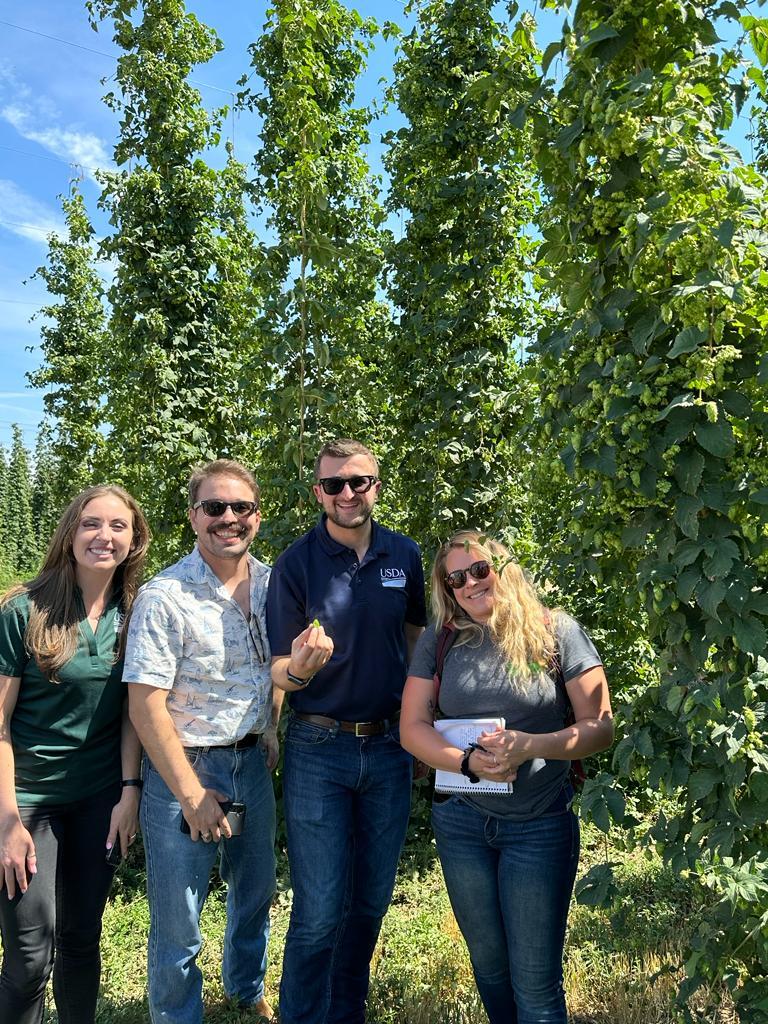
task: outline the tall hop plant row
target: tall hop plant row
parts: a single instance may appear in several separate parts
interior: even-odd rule
[[[718,46],[714,18],[742,16],[741,6],[583,0],[543,65],[564,57],[562,86],[535,82],[531,24],[501,30],[483,1],[421,4],[419,31],[404,40],[395,91],[407,124],[391,141],[392,206],[410,217],[403,239],[391,249],[390,297],[398,312],[394,347],[375,281],[382,259],[381,215],[360,154],[369,120],[352,102],[372,28],[336,4],[276,4],[265,37],[252,51],[266,88],[256,103],[266,122],[253,193],[272,218],[278,244],[262,254],[242,216],[243,169],[233,160],[221,179],[198,156],[218,138],[219,115],[206,115],[186,75],[217,49],[217,39],[175,0],[92,0],[93,19],[111,18],[122,50],[113,105],[122,115],[117,174],[105,176],[103,201],[115,228],[102,251],[117,262],[105,379],[112,473],[136,488],[162,532],[181,521],[181,482],[190,461],[245,450],[244,424],[253,426],[270,485],[306,473],[324,431],[359,432],[387,446],[390,464],[402,463],[398,500],[419,535],[438,538],[431,514],[448,509],[445,526],[516,499],[514,446],[528,395],[513,354],[518,337],[533,333],[535,316],[525,313],[526,226],[536,215],[543,237],[538,271],[549,324],[539,335],[540,429],[577,484],[577,507],[564,509],[567,558],[643,605],[660,658],[660,682],[638,691],[624,713],[628,731],[617,752],[617,774],[664,792],[666,809],[648,835],[676,870],[693,874],[712,891],[709,909],[698,925],[682,995],[714,975],[729,980],[744,1020],[765,1020],[768,921],[766,687],[758,657],[765,649],[768,599],[763,590],[768,489],[763,451],[766,422],[766,181],[722,142],[740,88],[740,54]],[[305,523],[304,487],[296,487],[274,511],[286,539]],[[532,146],[547,203],[538,216],[525,159]],[[623,819],[623,802],[607,777],[601,791],[616,819]],[[765,35],[752,14],[742,22],[758,42]],[[397,400],[389,406],[374,386],[380,376]],[[416,485],[437,466],[426,497]],[[252,324],[263,294],[265,316]]]
[[[410,6],[417,14],[416,26],[401,40],[390,97],[405,118],[404,126],[389,133],[385,163],[391,178],[388,207],[404,216],[402,235],[388,250],[388,287],[396,318],[388,364],[391,393],[399,397],[391,413],[401,441],[398,480],[409,528],[431,552],[453,530],[469,525],[507,533],[511,523],[525,534],[524,470],[530,454],[521,442],[521,427],[532,411],[533,387],[520,358],[523,342],[535,329],[538,308],[527,278],[534,253],[529,230],[536,205],[529,131],[512,124],[509,117],[536,77],[532,19],[521,18],[514,27],[496,19],[490,0],[434,0]],[[488,103],[487,86],[503,72],[509,73],[495,102]]]
[[[95,263],[93,237],[94,233],[78,183],[73,181],[69,196],[61,198],[67,232],[64,238],[54,233],[49,236],[46,263],[36,270],[52,298],[35,316],[46,317],[40,328],[43,365],[27,376],[31,386],[45,390],[43,404],[50,426],[50,445],[46,455],[51,464],[50,488],[56,504],[62,508],[72,495],[93,481],[105,439],[100,429],[103,418],[104,369],[107,347],[105,328],[104,287]]]
[[[541,216],[540,285],[555,310],[555,321],[540,333],[541,427],[579,487],[577,504],[567,525],[567,553],[615,588],[617,604],[627,590],[645,610],[660,662],[660,682],[639,690],[622,710],[627,731],[614,756],[618,774],[665,794],[665,809],[646,836],[676,871],[695,876],[711,893],[706,911],[696,926],[681,997],[715,976],[727,980],[744,1021],[768,1020],[768,748],[766,651],[768,476],[765,452],[767,359],[765,352],[768,219],[765,180],[722,139],[733,117],[733,76],[743,55],[718,45],[714,17],[739,9],[692,4],[582,0],[562,38],[544,54],[545,71],[562,53],[565,71],[559,89],[547,82],[528,103],[546,201]],[[615,797],[608,805],[621,820],[624,803]]]
[[[178,553],[185,506],[184,484],[193,463],[219,456],[237,456],[245,443],[254,394],[260,393],[259,379],[244,380],[240,373],[249,347],[256,343],[252,326],[252,269],[259,250],[244,213],[245,170],[230,153],[225,169],[217,172],[200,155],[218,144],[224,109],[208,114],[197,90],[187,80],[193,66],[209,61],[222,45],[214,32],[187,12],[181,0],[90,0],[86,4],[94,26],[110,22],[121,54],[117,62],[116,89],[104,96],[106,104],[120,115],[120,136],[114,151],[118,170],[99,173],[104,187],[100,201],[113,229],[101,242],[100,254],[115,263],[114,279],[107,292],[110,309],[105,366],[106,407],[102,415],[110,436],[101,461],[102,471],[126,484],[144,504],[155,532],[154,557],[161,562]]]
[[[278,0],[271,7],[262,37],[250,47],[253,68],[261,84],[240,94],[242,105],[257,111],[263,120],[251,194],[274,236],[258,271],[264,294],[258,324],[264,340],[259,354],[270,376],[270,385],[261,397],[260,438],[255,457],[271,486],[265,534],[277,552],[315,520],[315,504],[308,487],[318,447],[333,436],[360,436],[380,452],[385,443],[386,402],[380,369],[386,354],[390,314],[378,295],[384,237],[381,227],[384,216],[363,150],[369,140],[370,110],[355,103],[355,94],[377,26],[335,0],[289,2]]]

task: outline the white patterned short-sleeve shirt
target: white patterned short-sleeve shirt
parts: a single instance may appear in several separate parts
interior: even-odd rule
[[[167,707],[183,746],[224,746],[241,739],[249,732],[262,733],[271,723],[272,686],[265,614],[269,567],[249,555],[250,589],[250,614],[248,618],[195,548],[193,552],[155,576],[141,588],[134,604],[127,639],[123,680],[169,690]]]

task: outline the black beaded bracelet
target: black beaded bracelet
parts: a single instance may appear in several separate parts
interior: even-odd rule
[[[121,782],[122,787],[135,787],[139,789],[143,789],[143,783],[142,779],[138,778],[132,778],[128,779],[123,779]]]
[[[461,762],[460,769],[461,774],[468,778],[469,782],[473,784],[479,783],[480,779],[469,767],[469,760],[473,751],[478,748],[475,744],[471,744],[465,751]]]

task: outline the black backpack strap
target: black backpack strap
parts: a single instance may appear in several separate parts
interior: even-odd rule
[[[441,683],[441,679],[446,656],[456,637],[457,632],[454,626],[451,622],[447,622],[443,626],[437,637],[435,656],[435,672],[433,676],[434,689],[433,700],[435,714],[437,713]]]

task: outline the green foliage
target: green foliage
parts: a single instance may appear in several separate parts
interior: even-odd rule
[[[756,102],[751,112],[754,120],[754,128],[751,138],[755,145],[755,165],[762,174],[768,173],[768,111],[765,106],[768,95],[768,86],[765,75],[765,68],[768,61],[768,50],[765,45],[768,38],[768,19],[747,15],[741,18],[742,27],[747,28],[760,67],[753,66],[748,68],[739,85],[739,99],[745,98],[751,88],[756,96]]]
[[[2,526],[2,563],[7,572],[13,576],[29,577],[34,574],[38,561],[38,550],[32,511],[32,483],[29,462],[29,454],[24,445],[21,428],[14,423],[12,430],[13,437],[5,483],[1,512]]]
[[[183,486],[191,465],[201,460],[240,453],[244,439],[241,429],[249,399],[241,390],[241,374],[250,340],[251,269],[256,248],[243,211],[244,171],[231,155],[226,170],[215,172],[196,154],[218,143],[223,110],[209,116],[201,105],[199,93],[186,81],[193,64],[206,63],[221,46],[214,32],[185,11],[182,0],[144,0],[141,21],[135,21],[138,0],[92,0],[87,5],[94,21],[112,18],[115,42],[123,51],[115,75],[119,91],[106,95],[106,104],[121,115],[121,137],[115,149],[115,162],[131,168],[102,173],[104,188],[100,202],[115,229],[101,244],[102,257],[115,261],[116,271],[108,295],[110,307],[106,418],[111,432],[102,463],[104,473],[122,480],[146,506],[155,532],[154,557],[164,561],[178,552],[185,505]],[[258,391],[258,379],[248,383]]]
[[[33,387],[45,389],[42,403],[52,423],[51,455],[56,467],[55,475],[49,482],[53,503],[64,504],[72,495],[93,482],[94,466],[105,440],[99,429],[102,423],[103,369],[106,352],[106,341],[104,327],[103,286],[95,268],[92,241],[93,231],[77,182],[72,182],[70,197],[61,198],[68,232],[66,239],[53,234],[48,237],[48,260],[34,275],[42,279],[51,295],[60,301],[44,305],[36,315],[47,319],[40,327],[44,365],[27,376]]]
[[[530,132],[515,127],[508,116],[534,83],[535,50],[530,19],[522,19],[513,33],[493,18],[491,0],[435,0],[418,6],[418,25],[400,41],[391,96],[406,119],[405,126],[385,137],[390,147],[384,159],[392,179],[388,208],[409,214],[402,238],[389,247],[390,298],[399,312],[388,360],[389,392],[400,397],[393,414],[399,445],[398,495],[407,511],[406,526],[430,551],[453,530],[469,524],[498,531],[504,524],[520,523],[523,498],[520,476],[530,457],[519,441],[521,424],[531,414],[532,382],[521,365],[522,340],[534,329],[536,306],[526,284],[532,250],[527,231],[536,203],[530,159]],[[501,91],[496,86],[502,69],[511,71]]]
[[[260,357],[270,369],[271,384],[261,397],[259,466],[275,488],[265,527],[268,538],[278,551],[314,518],[314,502],[307,483],[320,444],[334,436],[360,436],[375,447],[381,430],[377,423],[383,412],[378,370],[389,327],[389,315],[376,294],[382,259],[381,210],[361,147],[368,143],[369,111],[353,106],[356,82],[363,70],[375,24],[333,0],[277,0],[270,10],[264,34],[250,47],[252,67],[264,83],[258,92],[243,91],[240,102],[258,111],[263,121],[252,194],[276,240],[267,250],[258,275],[265,293],[259,326],[264,340]]]
[[[423,0],[414,30],[402,37],[390,99],[398,104],[405,124],[388,137],[389,213],[406,217],[401,238],[391,238],[363,153],[372,119],[354,100],[376,27],[333,0],[277,0],[250,57],[261,82],[240,99],[263,118],[255,182],[233,157],[217,172],[202,157],[218,143],[224,110],[206,114],[187,74],[216,53],[220,41],[176,0],[88,0],[92,21],[111,20],[122,56],[107,104],[122,116],[114,173],[104,173],[101,203],[114,228],[99,249],[116,267],[105,328],[103,290],[93,266],[92,230],[77,190],[64,203],[69,237],[50,239],[48,263],[38,271],[54,297],[42,334],[45,366],[33,376],[55,421],[54,437],[38,441],[35,495],[18,429],[5,485],[0,457],[0,573],[32,572],[56,502],[95,473],[127,484],[147,507],[156,537],[154,562],[167,561],[183,546],[184,483],[191,462],[224,454],[247,459],[265,484],[265,546],[277,554],[312,518],[309,478],[316,448],[331,435],[355,435],[377,448],[388,483],[381,516],[431,548],[454,528],[467,523],[507,535],[518,558],[538,571],[549,604],[562,604],[585,622],[602,648],[620,715],[620,736],[613,763],[604,756],[582,794],[582,812],[602,832],[655,847],[699,900],[682,993],[691,1015],[723,978],[745,1022],[767,1021],[768,674],[759,659],[768,639],[768,462],[765,457],[768,210],[766,203],[766,21],[741,3],[580,1],[538,68],[531,19],[502,24],[490,0]],[[629,907],[615,850],[581,883],[581,902],[613,906],[615,920]],[[723,137],[748,95],[756,102],[756,165],[745,166]],[[419,788],[409,850],[412,869],[429,859],[426,786]],[[717,39],[716,18],[736,20],[760,67]],[[267,218],[273,244],[260,246],[248,226],[245,194]],[[386,982],[380,1013],[395,997],[415,1022],[420,998]],[[661,791],[664,807],[647,830],[635,817]]]
[[[744,1020],[765,1020],[748,979],[764,979],[768,961],[761,943],[743,939],[752,928],[765,868],[752,859],[765,847],[768,797],[757,784],[767,765],[764,753],[766,682],[755,661],[765,645],[768,599],[762,589],[766,553],[764,436],[766,425],[765,383],[758,374],[764,350],[768,211],[764,180],[722,141],[733,114],[729,75],[741,58],[726,48],[716,51],[711,9],[685,4],[620,3],[611,7],[581,2],[562,39],[568,70],[557,94],[540,89],[530,102],[539,168],[548,199],[542,213],[541,282],[556,309],[554,322],[539,334],[542,375],[542,433],[554,439],[566,469],[578,484],[578,501],[567,525],[568,553],[615,590],[620,580],[648,618],[650,637],[660,653],[660,680],[644,688],[624,710],[626,733],[615,754],[619,774],[670,795],[675,805],[648,834],[675,870],[697,873],[723,895],[727,882],[721,866],[730,857],[739,869],[729,921],[716,907],[701,921],[683,997],[712,976],[728,980]]]
[[[45,424],[41,427],[36,440],[33,472],[30,467],[30,453],[24,445],[21,429],[14,424],[10,462],[7,462],[5,449],[0,446],[0,594],[16,581],[33,576],[38,569],[57,524],[62,507],[55,488],[56,482],[61,480],[60,465],[56,461],[49,428]]]
[[[13,568],[9,560],[6,545],[6,534],[7,520],[5,515],[8,471],[7,452],[5,446],[0,445],[0,593],[8,585],[13,574]]]
[[[36,441],[34,459],[34,472],[31,502],[37,560],[41,562],[57,525],[68,495],[62,500],[60,492],[63,481],[63,464],[56,459],[56,452],[49,427],[45,424],[40,428]]]

